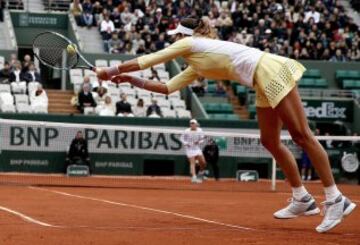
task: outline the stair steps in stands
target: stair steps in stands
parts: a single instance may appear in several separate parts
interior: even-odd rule
[[[249,119],[249,113],[246,107],[247,106],[241,106],[239,102],[238,97],[236,96],[231,88],[228,88],[227,91],[228,96],[229,100],[233,107],[234,111],[235,114],[240,115],[238,116],[242,119]]]
[[[50,114],[79,114],[79,112],[76,108],[71,105],[71,99],[73,96],[73,90],[65,91],[51,89],[47,89],[47,93],[49,101],[49,105],[48,110]]]

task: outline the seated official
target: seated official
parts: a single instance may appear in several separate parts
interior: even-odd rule
[[[88,146],[87,141],[83,136],[83,135],[82,131],[78,131],[75,137],[72,141],[66,158],[65,171],[66,172],[67,167],[70,165],[87,165],[89,168],[89,172],[90,170],[90,160],[88,150]]]

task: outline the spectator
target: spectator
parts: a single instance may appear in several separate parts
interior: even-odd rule
[[[97,105],[103,105],[105,102],[105,100],[107,96],[107,91],[105,87],[101,86],[99,87],[97,87],[96,92],[94,98]]]
[[[217,96],[225,96],[226,94],[226,90],[225,86],[222,81],[217,81],[216,84],[215,92]]]
[[[161,108],[157,105],[157,101],[156,99],[152,99],[152,103],[147,109],[146,116],[149,117],[162,117],[162,115]]]
[[[93,90],[92,85],[90,79],[90,77],[88,76],[84,76],[83,78],[83,82],[82,87],[85,85],[89,86],[90,91],[92,91]]]
[[[215,180],[219,181],[219,168],[217,162],[218,164],[219,154],[219,148],[214,140],[210,138],[207,145],[205,146],[203,150],[203,154],[205,158],[206,162],[211,164],[213,169],[214,175]]]
[[[24,57],[24,61],[22,63],[22,72],[25,74],[29,69],[30,64],[34,63],[32,61],[32,60],[31,56],[28,54],[27,53]]]
[[[93,11],[92,2],[91,4],[90,0],[84,0],[84,1],[82,5],[83,12],[82,16],[83,24],[89,28],[91,28],[93,24]]]
[[[22,66],[20,62],[21,61],[16,61],[14,65],[15,67],[11,73],[10,73],[9,77],[9,81],[12,82],[17,82],[24,81],[24,73],[22,71]]]
[[[330,60],[330,61],[335,62],[343,62],[347,61],[346,57],[342,54],[342,50],[341,49],[337,49],[335,55],[332,56]]]
[[[84,109],[87,108],[94,108],[96,107],[96,103],[90,90],[90,86],[88,84],[84,84],[83,86],[83,90],[79,93],[78,98],[78,110],[84,113]]]
[[[103,8],[99,1],[96,1],[93,6],[93,17],[95,18],[95,22],[97,26],[99,22],[100,24],[100,17],[103,11]]]
[[[89,171],[91,174],[90,167],[90,159],[88,151],[88,144],[86,139],[84,139],[82,131],[78,131],[75,137],[72,141],[70,145],[68,153],[66,158],[65,171],[66,172],[67,167],[70,165],[85,165],[89,167]]]
[[[140,98],[137,103],[133,110],[133,113],[135,117],[145,117],[146,115],[146,111],[144,105],[144,100]]]
[[[9,82],[10,74],[10,66],[8,62],[6,61],[5,60],[4,67],[0,72],[0,83],[4,83]]]
[[[83,26],[83,17],[82,19],[83,14],[83,10],[82,6],[80,2],[80,0],[73,0],[73,1],[70,5],[70,12],[74,17],[77,24],[77,25],[82,26]]]
[[[115,30],[114,23],[110,20],[109,15],[107,15],[106,13],[105,18],[101,23],[100,29],[104,43],[105,50],[108,52],[108,45],[110,38],[111,40],[112,34]]]
[[[123,44],[122,40],[119,39],[118,34],[114,32],[112,35],[111,39],[109,41],[109,49],[108,47],[109,53],[120,53],[122,52],[122,48]]]
[[[197,94],[199,96],[204,96],[205,92],[205,88],[207,87],[207,80],[203,77],[199,77],[192,83],[191,87],[193,92]]]
[[[36,90],[32,91],[30,95],[31,106],[33,110],[36,108],[40,107],[42,108],[46,108],[46,112],[47,111],[48,105],[48,97],[46,92],[43,88],[41,84],[39,84]]]
[[[320,13],[316,11],[314,6],[311,6],[310,9],[310,11],[306,12],[305,15],[304,21],[305,23],[310,21],[310,19],[313,19],[315,24],[317,24],[320,20]]]
[[[127,100],[127,95],[125,93],[121,93],[120,96],[121,100],[116,103],[116,113],[118,116],[129,117],[133,117],[134,115],[132,113],[131,105]]]
[[[115,116],[115,108],[112,102],[112,100],[110,96],[105,96],[105,98],[104,103],[103,103],[97,107],[98,114],[101,116]]]
[[[3,9],[5,9],[5,3],[6,5],[5,0],[0,0],[0,22],[3,22]]]
[[[32,82],[34,81],[41,82],[41,80],[40,73],[37,72],[35,67],[34,63],[30,63],[28,69],[28,70],[24,75],[24,80],[27,82]]]
[[[153,80],[160,81],[160,78],[158,74],[157,70],[155,70],[152,66],[151,68],[151,76],[147,79]]]

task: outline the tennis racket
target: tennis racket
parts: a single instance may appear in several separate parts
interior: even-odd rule
[[[88,61],[84,58],[78,50],[76,45],[70,40],[64,36],[60,34],[55,32],[48,31],[39,34],[34,38],[33,43],[33,48],[34,54],[39,60],[43,64],[54,69],[63,70],[69,70],[75,68],[80,68],[85,69],[94,70],[94,66]],[[81,59],[85,65],[79,65]]]

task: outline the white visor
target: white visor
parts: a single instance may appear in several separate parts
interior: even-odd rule
[[[185,27],[180,24],[177,24],[179,25],[175,28],[177,29],[170,30],[166,33],[169,35],[175,35],[179,33],[191,36],[193,35],[193,30],[189,28]]]

